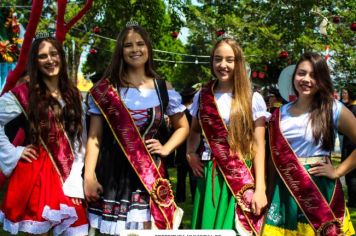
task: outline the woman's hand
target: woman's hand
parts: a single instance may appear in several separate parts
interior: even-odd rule
[[[78,198],[71,198],[72,201],[74,205],[81,205],[82,203],[82,199]]]
[[[35,146],[31,144],[32,145],[27,145],[23,151],[20,157],[22,159],[26,161],[31,163],[33,159],[34,160],[37,160],[38,155],[38,151],[36,150],[38,150]]]
[[[263,210],[267,205],[267,197],[265,191],[255,190],[255,191],[252,198],[251,206],[251,210],[254,215],[260,215],[263,211]]]
[[[161,156],[162,157],[166,157],[170,154],[164,147],[160,142],[159,140],[155,139],[150,139],[145,141],[146,146],[150,154],[157,154]]]
[[[89,178],[85,178],[84,181],[84,190],[85,196],[88,202],[94,202],[98,200],[99,200],[100,196],[103,192],[103,188],[101,184],[97,181],[96,177],[91,177]]]
[[[337,174],[336,170],[333,166],[330,159],[328,158],[326,158],[326,163],[324,162],[319,162],[311,165],[312,169],[311,167],[308,171],[311,175],[318,176],[323,176],[327,177],[331,179],[336,179],[340,177]]]
[[[204,165],[202,161],[200,159],[199,155],[196,153],[187,153],[186,156],[188,162],[192,170],[194,175],[197,177],[203,177],[204,175]]]

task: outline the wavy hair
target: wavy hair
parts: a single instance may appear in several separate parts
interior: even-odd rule
[[[72,144],[73,144],[76,137],[79,141],[81,147],[82,143],[81,136],[83,131],[82,116],[81,94],[69,78],[67,71],[67,65],[65,57],[65,53],[61,44],[55,38],[41,38],[35,40],[32,44],[28,60],[28,74],[30,78],[29,85],[29,108],[28,112],[30,135],[31,142],[35,144],[40,144],[40,137],[44,135],[48,135],[50,126],[48,118],[49,111],[52,111],[56,121],[63,126]],[[58,87],[65,104],[66,105],[62,108],[58,100],[52,97],[44,81],[43,75],[39,68],[38,59],[38,54],[41,43],[46,41],[54,46],[58,52],[61,64],[58,79]]]
[[[248,77],[246,69],[246,65],[242,49],[234,39],[228,38],[224,38],[214,45],[210,58],[211,72],[215,78],[216,76],[213,67],[213,63],[215,51],[221,44],[226,43],[232,48],[235,58],[235,63],[233,77],[233,83],[232,98],[229,127],[228,136],[228,140],[231,150],[236,153],[241,153],[243,158],[248,159],[252,158],[254,156],[253,145],[254,139],[253,135],[254,131],[254,124],[252,112],[252,87],[250,79]]]
[[[312,65],[314,73],[314,79],[316,80],[317,92],[315,93],[311,103],[310,110],[310,120],[312,127],[312,132],[314,139],[316,145],[321,140],[322,148],[329,151],[333,150],[334,146],[334,141],[335,137],[333,125],[333,105],[334,101],[333,92],[334,90],[328,66],[326,62],[319,54],[312,52],[307,52],[302,55],[295,68],[293,75],[293,89],[297,96],[299,96],[294,84],[295,77],[298,67],[301,63],[305,61],[309,61]]]

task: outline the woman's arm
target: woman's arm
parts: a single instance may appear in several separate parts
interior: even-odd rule
[[[254,140],[254,146],[255,156],[253,160],[255,175],[255,192],[252,201],[252,212],[257,215],[260,215],[263,209],[267,204],[266,190],[265,175],[265,117],[260,117],[255,121]]]
[[[186,157],[189,164],[192,169],[194,175],[198,177],[203,177],[204,173],[204,165],[201,161],[199,156],[197,152],[201,141],[201,128],[197,118],[193,117],[189,136],[187,142],[187,150]]]
[[[345,175],[351,171],[356,168],[356,150],[354,150],[338,167],[334,168],[328,158],[327,163],[320,163],[313,165],[313,167],[309,169],[309,173],[318,176],[325,176],[331,179],[339,178]],[[356,145],[356,119],[352,112],[343,106],[340,113],[338,130],[345,135]]]
[[[84,178],[84,191],[86,198],[89,202],[98,200],[100,195],[103,191],[102,187],[98,181],[96,177],[95,170],[97,163],[103,132],[103,121],[101,116],[91,116],[90,121],[90,125],[87,143],[85,158],[85,162],[84,167],[85,167]]]
[[[146,144],[149,152],[152,154],[157,154],[161,156],[161,157],[165,157],[169,155],[171,153],[187,138],[189,131],[189,125],[186,117],[184,113],[185,112],[180,112],[170,116],[169,116],[171,124],[172,124],[174,131],[173,133],[167,142],[163,145],[156,139],[150,139],[145,141]]]
[[[20,159],[21,158],[26,161],[31,162],[37,158],[37,151],[35,147],[31,144],[25,147],[23,146],[19,146],[15,147],[10,141],[5,132],[5,125],[20,115],[21,115],[22,111],[20,106],[17,101],[15,97],[12,93],[7,93],[0,97],[0,146],[0,169],[6,176],[10,175]]]

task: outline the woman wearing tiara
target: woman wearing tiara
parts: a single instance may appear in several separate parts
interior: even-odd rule
[[[113,56],[104,76],[90,91],[89,102],[90,125],[85,163],[84,189],[86,197],[89,203],[89,220],[92,228],[99,229],[101,233],[116,235],[125,229],[148,229],[152,228],[165,229],[178,228],[182,214],[181,210],[175,204],[172,191],[168,182],[162,160],[184,141],[188,134],[188,123],[184,114],[185,107],[181,105],[180,95],[154,72],[153,65],[152,46],[147,32],[134,22],[129,22],[119,34]],[[164,114],[168,115],[174,129],[172,136],[168,140],[163,138],[166,134],[167,130],[164,119]]]
[[[267,111],[266,105],[260,93],[253,93],[251,83],[248,77],[242,49],[234,39],[224,35],[215,45],[210,56],[211,72],[216,79],[204,85],[200,91],[195,95],[191,111],[193,117],[190,133],[187,144],[187,159],[194,173],[198,178],[192,217],[192,229],[234,229],[241,235],[259,234],[263,218],[263,209],[267,204],[265,177],[265,143],[264,139],[265,133],[265,121],[271,115]],[[204,148],[200,150],[200,142],[203,134]]]
[[[34,235],[49,235],[49,231],[53,230],[54,235],[75,235],[80,236],[89,234],[86,213],[82,200],[84,196],[82,174],[86,141],[86,134],[83,111],[80,93],[68,77],[64,50],[59,42],[48,36],[44,38],[37,38],[32,44],[28,63],[29,82],[22,83],[0,98],[0,155],[0,167],[5,175],[10,176],[0,213],[0,219],[4,229],[12,234],[17,234],[22,231]],[[4,132],[4,126],[11,121],[17,119],[26,133],[25,139],[20,146],[13,146]]]
[[[346,235],[354,235],[355,232],[346,207],[341,184],[339,178],[356,168],[356,153],[355,149],[338,167],[332,167],[330,154],[334,147],[335,132],[340,131],[356,144],[356,119],[350,111],[333,97],[333,88],[327,63],[320,55],[308,51],[302,55],[295,68],[292,79],[292,86],[297,96],[297,100],[276,109],[270,121],[270,146],[272,160],[277,171],[275,180],[272,200],[267,215],[262,235],[278,236],[283,235],[323,235],[327,236]]]

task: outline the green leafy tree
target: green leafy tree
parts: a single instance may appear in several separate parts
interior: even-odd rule
[[[311,50],[323,53],[326,45],[330,45],[330,52],[331,56],[330,63],[337,82],[350,78],[354,78],[355,74],[355,31],[350,30],[350,26],[355,18],[355,1],[311,1],[307,0],[295,1],[282,1],[278,0],[264,1],[249,0],[233,1],[197,1],[198,5],[190,5],[185,10],[185,16],[192,34],[187,45],[196,45],[207,52],[216,41],[216,34],[221,29],[238,40],[244,50],[245,55],[253,71],[266,73],[264,79],[254,79],[255,83],[265,84],[276,83],[280,71],[289,64],[295,63],[303,51]],[[320,33],[319,27],[323,19],[327,19],[326,35]],[[280,55],[283,50],[289,54],[286,58]],[[340,17],[340,23],[334,20]]]
[[[180,19],[176,14],[178,13],[174,9],[174,3],[167,3],[161,0],[144,1],[124,0],[97,0],[95,9],[92,11],[95,15],[94,20],[98,28],[100,28],[100,33],[92,35],[90,48],[96,50],[89,54],[83,69],[84,73],[97,73],[98,77],[104,72],[107,65],[111,58],[112,52],[115,45],[115,40],[118,34],[128,21],[132,20],[136,21],[149,32],[153,45],[154,49],[165,51],[181,52],[185,52],[184,47],[180,41],[171,37],[172,32],[178,31],[182,24]],[[179,73],[174,70],[174,63],[165,61],[176,61],[180,57],[173,57],[169,54],[155,51],[154,58],[157,59],[155,63],[158,73],[169,81],[174,82]]]

